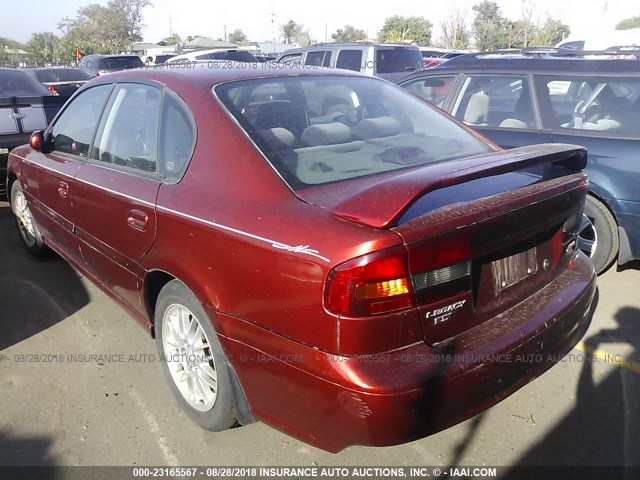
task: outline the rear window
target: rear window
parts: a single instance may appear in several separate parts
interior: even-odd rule
[[[231,61],[253,63],[257,62],[257,60],[251,53],[244,51],[223,51],[219,52],[214,52],[194,57],[198,60],[226,60]]]
[[[142,60],[138,57],[107,57],[109,58],[104,58],[99,61],[100,65],[100,69],[111,70],[124,70],[129,69],[140,68],[144,67]]]
[[[23,72],[8,70],[0,70],[0,96],[4,96],[45,95],[51,95],[42,85],[38,83]]]
[[[216,87],[215,92],[227,108],[291,187],[297,189],[392,171],[491,151],[492,147],[462,128],[443,114],[397,86],[374,78],[328,76],[269,78],[227,83]]]
[[[74,81],[89,80],[91,77],[84,71],[73,69],[47,69],[45,70],[40,70],[36,72],[36,76],[41,83],[63,82]]]
[[[415,49],[411,49],[404,47],[396,47],[394,48],[378,48],[376,52],[376,69],[378,74],[404,72],[412,71],[423,68],[423,57],[419,50]]]

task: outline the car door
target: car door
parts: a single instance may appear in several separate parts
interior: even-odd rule
[[[80,167],[87,160],[89,147],[112,86],[108,85],[100,85],[81,92],[68,104],[45,133],[45,137],[52,151],[48,153],[32,151],[29,155],[29,167],[23,171],[23,184],[27,198],[33,207],[32,212],[44,237],[55,247],[76,260],[80,260],[78,246],[74,228],[73,204],[74,198],[74,178]]]
[[[637,152],[640,147],[640,79],[636,77],[610,77],[579,74],[570,75],[536,76],[538,98],[548,98],[547,104],[549,108],[543,112],[542,118],[547,127],[552,130],[553,142],[578,144],[586,147],[588,152],[588,171],[591,189],[601,198],[630,202],[640,202],[640,165]],[[611,208],[615,211],[619,207],[611,203]]]
[[[447,99],[455,89],[457,74],[443,74],[439,75],[420,76],[404,82],[400,85],[411,93],[425,100],[433,105],[446,110],[447,104]]]
[[[504,148],[513,148],[528,145],[552,142],[550,132],[542,129],[535,104],[529,76],[521,74],[516,75],[494,74],[479,74],[466,76],[458,93],[450,108],[450,113],[494,142]]]
[[[76,184],[74,192],[74,213],[81,252],[89,271],[105,286],[133,308],[143,313],[138,293],[139,266],[143,257],[153,244],[156,232],[156,219],[155,204],[161,180],[157,172],[158,127],[162,90],[154,86],[135,83],[120,83],[115,86],[98,127],[89,160],[81,166],[76,175]]]

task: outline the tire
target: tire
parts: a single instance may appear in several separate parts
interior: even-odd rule
[[[590,257],[598,274],[605,272],[613,263],[618,253],[619,245],[618,227],[615,219],[606,206],[595,198],[589,195],[586,199],[583,218],[578,235],[578,248]]]
[[[42,238],[37,225],[30,211],[28,203],[18,180],[16,180],[12,183],[10,195],[11,201],[10,203],[12,211],[16,219],[17,226],[24,246],[29,253],[35,256],[41,256],[47,252],[47,248]]]
[[[155,336],[163,372],[180,407],[200,426],[209,431],[221,431],[229,428],[237,422],[236,409],[224,353],[209,319],[196,297],[184,284],[176,279],[166,284],[162,289],[157,300],[154,318]]]

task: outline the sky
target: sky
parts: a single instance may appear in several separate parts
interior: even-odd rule
[[[430,20],[434,26],[433,42],[441,36],[440,24],[456,9],[465,14],[470,25],[473,17],[472,7],[481,0],[399,0],[376,2],[372,0],[245,0],[241,2],[216,2],[212,0],[152,0],[154,5],[144,9],[145,25],[143,32],[144,40],[155,43],[166,37],[172,32],[181,36],[198,35],[224,39],[225,25],[228,34],[239,27],[253,42],[271,40],[280,25],[292,19],[310,30],[312,38],[318,41],[331,40],[331,33],[347,24],[363,29],[373,39],[386,18],[393,15],[422,16]],[[533,4],[535,10],[533,22],[543,21],[547,14],[571,26],[572,35],[583,36],[612,29],[619,20],[640,14],[640,5],[637,0],[524,0],[528,4]],[[79,7],[92,3],[106,4],[108,0],[35,0],[24,1],[12,0],[0,0],[0,8],[4,21],[0,35],[24,42],[35,32],[52,31],[59,35],[57,28],[59,20],[66,16],[75,16]],[[516,20],[522,17],[522,0],[498,0],[503,16]]]

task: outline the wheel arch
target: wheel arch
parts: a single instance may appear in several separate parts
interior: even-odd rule
[[[143,280],[143,296],[150,323],[150,333],[153,338],[155,338],[154,326],[155,316],[155,310],[158,297],[163,287],[171,281],[177,279],[176,277],[163,270],[155,269],[155,270],[148,271]]]
[[[15,181],[19,181],[17,176],[12,170],[8,170],[7,172],[6,187],[6,196],[8,201],[11,207],[11,190],[12,186]]]
[[[617,217],[606,199],[607,197],[612,198],[614,197],[608,192],[601,187],[595,184],[589,184],[587,195],[592,197],[604,206],[609,212],[612,216],[615,221],[617,226],[619,226],[619,222]]]

